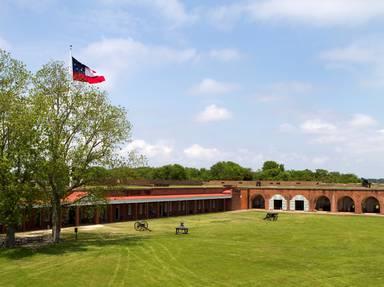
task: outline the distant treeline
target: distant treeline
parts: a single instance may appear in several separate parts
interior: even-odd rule
[[[343,174],[339,172],[329,171],[322,169],[317,169],[314,171],[308,169],[302,170],[285,170],[284,165],[273,161],[268,161],[264,162],[262,169],[254,171],[252,169],[243,167],[236,163],[229,161],[222,161],[212,165],[209,169],[203,168],[199,168],[184,167],[178,164],[172,164],[159,167],[136,167],[138,168],[123,167],[111,169],[107,169],[100,167],[94,167],[90,172],[91,182],[96,183],[123,182],[127,180],[173,180],[186,181],[233,180],[268,180],[291,181],[316,181],[330,183],[361,183],[360,178],[353,174]]]

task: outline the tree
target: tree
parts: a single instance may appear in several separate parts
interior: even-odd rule
[[[284,165],[278,163],[274,161],[265,161],[262,168],[261,172],[257,172],[255,175],[256,179],[271,180],[286,180],[288,179],[288,175],[285,171]]]
[[[86,183],[89,168],[96,165],[109,166],[113,163],[118,146],[128,139],[131,126],[126,117],[126,113],[123,108],[111,105],[108,100],[105,92],[83,83],[71,83],[67,68],[60,62],[50,62],[42,67],[33,78],[33,88],[31,96],[31,103],[37,118],[36,129],[39,135],[39,141],[40,159],[38,183],[42,191],[47,194],[50,202],[52,214],[52,236],[55,243],[59,242],[61,229],[61,200],[78,187]]]
[[[15,231],[31,197],[34,187],[33,177],[35,148],[35,134],[33,128],[34,120],[30,107],[25,96],[27,92],[27,87],[30,76],[23,63],[12,58],[10,54],[0,49],[0,221],[7,226],[6,244],[9,248],[15,245]]]
[[[223,180],[242,180],[250,178],[252,178],[252,175],[250,169],[244,168],[239,165],[239,164],[229,161],[224,161],[214,164],[210,169],[210,171],[212,179]]]
[[[284,169],[284,165],[282,164],[280,164],[274,161],[265,161],[263,165],[262,171],[268,171],[266,170],[276,169],[282,171],[286,170]]]
[[[184,167],[178,164],[174,164],[172,165],[166,165],[158,168],[154,170],[153,177],[154,179],[173,180],[185,180],[187,179],[187,175],[186,171]]]

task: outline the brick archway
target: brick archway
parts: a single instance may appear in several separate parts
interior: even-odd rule
[[[307,198],[302,195],[298,194],[300,195],[295,195],[290,201],[290,210],[301,211],[309,211],[309,202]]]
[[[380,204],[377,198],[372,196],[369,196],[362,201],[362,212],[365,213],[380,213]]]
[[[287,210],[287,200],[280,194],[276,194],[272,196],[269,201],[269,209],[280,210]]]
[[[256,194],[258,195],[253,196],[251,202],[251,204],[252,208],[261,209],[265,209],[265,201],[264,197],[260,194]]]
[[[355,204],[354,200],[350,197],[349,196],[345,196],[340,198],[339,199],[337,203],[337,210],[340,212],[355,212]]]
[[[316,211],[331,211],[331,203],[330,199],[326,196],[322,195],[316,199],[315,208]]]

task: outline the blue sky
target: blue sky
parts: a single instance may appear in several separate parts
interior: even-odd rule
[[[108,78],[102,87],[108,90],[112,103],[127,107],[129,119],[133,125],[132,142],[123,148],[125,152],[134,149],[147,156],[150,165],[178,163],[188,166],[207,167],[220,160],[231,160],[254,169],[259,169],[265,160],[274,160],[284,163],[287,169],[320,168],[356,173],[366,177],[384,177],[384,28],[384,2],[380,0],[265,0],[246,1],[118,0],[69,1],[47,0],[34,1],[20,0],[0,0],[0,47],[11,52],[13,56],[24,61],[31,70],[35,71],[50,59],[68,61],[68,47],[72,43],[74,56]]]

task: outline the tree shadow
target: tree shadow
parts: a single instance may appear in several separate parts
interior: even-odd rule
[[[48,255],[59,255],[76,252],[85,252],[94,248],[101,248],[109,246],[119,246],[124,247],[141,245],[144,240],[148,240],[150,238],[145,235],[110,234],[99,233],[83,232],[80,236],[79,234],[77,241],[74,237],[67,234],[63,237],[62,241],[58,244],[48,243],[41,245],[22,246],[10,249],[0,249],[0,257],[15,260],[19,260],[24,258],[31,257],[41,254]]]

